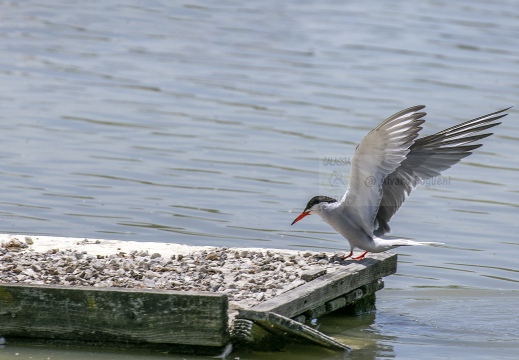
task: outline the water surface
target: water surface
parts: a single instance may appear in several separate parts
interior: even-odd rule
[[[508,106],[516,106],[519,93],[519,12],[515,2],[427,1],[340,3],[329,1],[284,1],[212,2],[201,0],[179,3],[148,1],[72,3],[65,1],[0,2],[0,119],[2,196],[0,200],[0,227],[2,232],[226,246],[241,246],[346,251],[348,243],[321,221],[311,217],[293,227],[288,226],[312,195],[327,195],[330,189],[321,183],[323,155],[350,157],[364,134],[389,115],[414,104],[428,105],[424,135]],[[324,330],[356,348],[350,358],[414,358],[418,352],[428,358],[465,356],[511,358],[519,351],[519,316],[513,310],[519,302],[517,219],[519,201],[517,149],[519,145],[518,111],[514,108],[480,150],[445,174],[446,183],[423,186],[415,191],[391,223],[394,235],[447,243],[443,248],[399,248],[399,273],[386,279],[386,289],[378,293],[377,312],[360,318],[334,317],[320,319]],[[316,348],[292,346],[283,354],[239,354],[240,358],[334,359],[338,356]],[[0,358],[68,358],[71,354],[55,349],[7,347],[0,350]],[[79,351],[74,357],[88,359],[91,355]]]

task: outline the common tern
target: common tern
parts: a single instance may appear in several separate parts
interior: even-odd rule
[[[405,239],[384,239],[384,235],[390,232],[389,221],[413,190],[421,183],[436,176],[469,155],[483,144],[473,144],[493,133],[480,133],[501,123],[496,121],[508,114],[503,114],[508,108],[461,123],[432,135],[418,138],[426,113],[421,111],[426,106],[418,105],[401,111],[389,117],[368,133],[358,145],[351,160],[350,181],[347,189],[340,201],[328,196],[315,196],[307,204],[303,212],[293,221],[292,225],[309,215],[316,214],[349,241],[350,253],[342,259],[352,258],[354,248],[358,248],[364,251],[361,255],[351,259],[360,260],[369,252],[378,253],[400,246],[441,244],[433,242],[421,242]]]

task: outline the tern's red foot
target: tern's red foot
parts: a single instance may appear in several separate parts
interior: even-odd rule
[[[341,261],[343,261],[349,258],[353,255],[353,252],[352,249],[348,255],[341,258]]]
[[[363,259],[368,252],[369,251],[365,251],[365,252],[360,255],[361,256],[353,257],[352,260],[358,260],[356,261]],[[351,254],[350,255],[351,257]]]

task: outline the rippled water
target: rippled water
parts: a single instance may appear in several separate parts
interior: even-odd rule
[[[0,178],[4,187],[0,203],[0,232],[44,234],[225,246],[258,246],[280,248],[346,250],[348,243],[318,219],[309,218],[293,227],[288,226],[310,197],[330,190],[322,182],[322,156],[351,156],[362,136],[386,117],[403,108],[418,104],[427,104],[426,135],[468,119],[517,104],[519,92],[519,9],[515,2],[449,1],[399,2],[266,1],[116,2],[33,1],[0,2]],[[424,241],[444,241],[444,248],[399,248],[399,273],[386,279],[386,289],[378,293],[378,312],[356,319],[346,317],[321,319],[325,331],[358,348],[350,358],[412,358],[419,352],[429,358],[456,356],[514,358],[519,348],[519,317],[513,309],[519,304],[518,233],[519,188],[517,184],[519,133],[518,111],[514,108],[481,149],[445,174],[443,184],[426,184],[415,192],[391,223],[394,234]],[[292,347],[281,355],[241,354],[241,358],[337,358],[321,349]],[[47,349],[35,354],[30,349],[0,348],[0,358],[14,359],[14,352],[47,358]],[[53,349],[54,358],[70,356]]]

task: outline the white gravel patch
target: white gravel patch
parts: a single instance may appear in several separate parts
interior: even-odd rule
[[[175,244],[104,240],[15,235],[0,235],[0,283],[14,283],[91,286],[96,287],[147,288],[187,291],[207,291],[227,294],[231,309],[248,308],[306,283],[316,272],[333,271],[346,264],[339,259],[345,254],[304,251],[240,248],[199,247]]]

